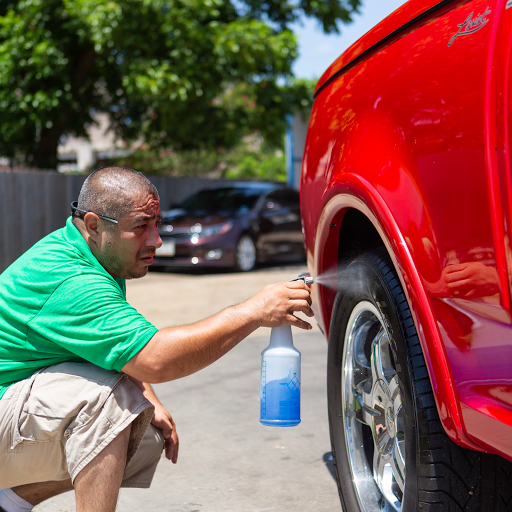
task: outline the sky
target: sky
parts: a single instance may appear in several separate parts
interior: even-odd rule
[[[341,25],[341,35],[328,35],[324,34],[319,23],[314,20],[305,20],[302,24],[298,23],[293,26],[293,31],[298,35],[299,49],[299,56],[295,62],[293,68],[295,76],[299,78],[318,79],[334,60],[363,35],[379,22],[403,4],[406,0],[364,0],[360,15],[355,15],[353,23],[349,25]]]

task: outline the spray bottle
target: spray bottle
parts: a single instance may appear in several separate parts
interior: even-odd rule
[[[290,325],[271,328],[270,345],[262,353],[260,397],[260,422],[264,425],[285,427],[298,425],[300,421],[300,393],[301,371],[301,354],[293,345],[293,339]],[[290,281],[302,280],[307,285],[313,284],[313,279],[307,272]]]

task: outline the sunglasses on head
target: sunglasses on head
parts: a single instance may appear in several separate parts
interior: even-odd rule
[[[117,220],[100,215],[94,212],[89,212],[78,208],[78,201],[74,201],[72,202],[71,203],[71,214],[73,217],[82,218],[88,213],[93,213],[98,217],[109,222],[113,223],[118,224]]]

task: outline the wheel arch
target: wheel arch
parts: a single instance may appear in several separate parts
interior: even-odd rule
[[[322,211],[317,224],[314,247],[315,276],[343,267],[343,262],[366,250],[379,246],[384,246],[392,261],[409,304],[424,354],[440,418],[444,428],[451,439],[464,447],[481,451],[482,447],[476,444],[466,436],[462,422],[459,406],[444,348],[433,312],[410,249],[398,224],[387,204],[369,182],[360,176],[344,173],[342,179],[333,184],[325,193]],[[315,285],[322,323],[327,337],[336,291],[333,287]]]

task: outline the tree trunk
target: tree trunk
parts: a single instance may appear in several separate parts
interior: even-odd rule
[[[62,111],[53,121],[53,126],[50,128],[43,127],[41,130],[40,138],[33,156],[33,162],[35,166],[41,169],[56,169],[58,164],[57,151],[60,138],[68,127],[68,113]],[[96,53],[92,50],[82,52],[75,56],[73,63],[73,70],[71,76],[71,85],[76,98],[79,99],[83,92],[82,88],[90,86],[89,74],[96,58]]]
[[[63,119],[55,122],[52,128],[42,128],[39,142],[35,151],[33,162],[36,167],[40,169],[57,169],[57,165],[58,161],[57,156],[57,150],[60,138],[65,128],[66,123]]]

